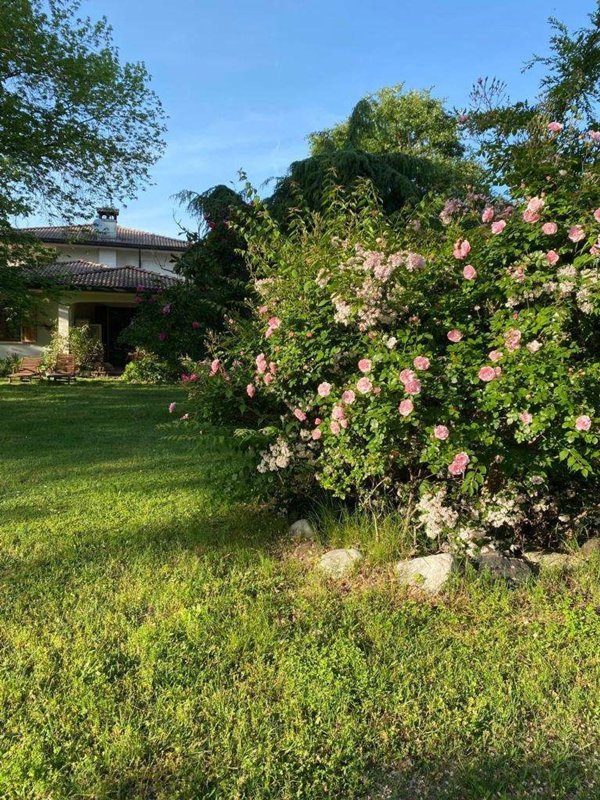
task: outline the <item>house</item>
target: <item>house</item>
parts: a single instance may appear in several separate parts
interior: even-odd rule
[[[123,366],[127,356],[126,348],[119,342],[119,334],[130,322],[135,312],[137,291],[142,288],[159,290],[173,285],[180,280],[173,270],[174,259],[188,246],[181,240],[121,226],[118,222],[118,209],[100,208],[93,224],[29,228],[24,230],[37,237],[45,244],[56,249],[57,261],[42,270],[41,275],[59,286],[59,297],[47,301],[35,326],[25,326],[0,320],[0,359],[12,354],[23,356],[39,356],[47,345],[56,326],[62,336],[68,337],[70,327],[88,323],[103,343],[105,359],[116,366]]]

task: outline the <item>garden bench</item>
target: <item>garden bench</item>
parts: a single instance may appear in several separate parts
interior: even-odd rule
[[[46,373],[47,381],[61,382],[65,382],[69,383],[76,380],[77,370],[76,371],[75,357],[72,355],[64,354],[58,356],[55,369]]]

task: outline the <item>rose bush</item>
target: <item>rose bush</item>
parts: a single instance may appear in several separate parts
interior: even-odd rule
[[[257,447],[257,472],[288,492],[305,493],[316,485],[339,497],[371,502],[380,496],[413,506],[427,536],[474,542],[490,535],[514,536],[590,524],[597,507],[588,499],[597,491],[600,355],[600,198],[596,163],[600,144],[592,134],[580,138],[589,169],[562,152],[560,137],[575,135],[543,121],[547,162],[544,176],[513,188],[511,202],[472,194],[460,199],[427,199],[417,207],[386,217],[368,183],[349,196],[332,190],[324,213],[296,217],[283,229],[256,200],[254,213],[242,227],[259,301],[252,321],[236,323],[214,346],[211,361],[197,367],[191,396],[205,418],[245,427],[246,438]]]

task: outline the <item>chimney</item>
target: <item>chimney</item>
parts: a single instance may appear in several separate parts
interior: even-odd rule
[[[97,217],[94,221],[93,226],[99,238],[116,239],[117,231],[117,222],[119,209],[108,207],[97,208]]]

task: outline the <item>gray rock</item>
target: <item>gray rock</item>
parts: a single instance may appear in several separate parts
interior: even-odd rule
[[[316,539],[315,532],[307,519],[300,519],[292,524],[289,529],[289,534],[294,537],[302,540],[313,541]]]
[[[561,553],[548,553],[540,551],[531,551],[524,554],[525,559],[531,563],[538,565],[542,569],[554,568],[558,569],[571,568],[580,560],[577,555]]]
[[[531,568],[525,560],[506,556],[496,552],[489,552],[480,555],[475,560],[477,568],[481,571],[487,571],[497,577],[505,579],[512,583],[517,584],[525,582],[533,573]]]
[[[327,552],[320,558],[318,566],[321,571],[328,576],[337,579],[345,577],[353,570],[355,565],[363,558],[362,554],[354,548],[345,548],[332,550]]]
[[[600,537],[593,537],[588,540],[584,543],[580,549],[580,552],[583,556],[588,557],[596,552],[600,551]]]
[[[398,562],[394,568],[402,585],[416,586],[424,591],[431,593],[438,593],[447,581],[455,565],[454,557],[449,552],[411,559]]]

